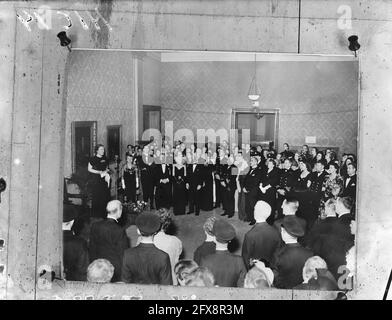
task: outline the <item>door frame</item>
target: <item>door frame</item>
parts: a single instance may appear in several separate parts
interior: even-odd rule
[[[71,126],[71,141],[72,141],[71,145],[72,161],[72,173],[76,173],[76,138],[75,129],[81,127],[89,127],[90,129],[90,135],[91,139],[90,146],[90,156],[93,156],[95,146],[97,145],[97,121],[72,121]]]
[[[159,111],[159,120],[160,118],[159,125],[159,129],[158,129],[161,133],[161,106],[147,105],[143,105],[143,133],[146,129],[147,131],[147,122],[146,113],[148,113],[150,111]]]
[[[109,158],[109,130],[112,129],[119,129],[119,152],[118,156],[121,160],[123,151],[122,140],[122,125],[107,125],[106,128],[106,132],[107,154],[106,153],[107,159],[111,162],[115,161],[114,160]]]
[[[238,108],[233,108],[231,112],[231,129],[236,129],[237,125],[237,114],[241,113],[250,114],[273,114],[275,115],[274,136],[274,149],[278,151],[279,141],[279,137],[280,115],[280,109],[278,108],[272,109],[267,109],[259,108],[260,112],[256,112],[254,107],[240,107]]]

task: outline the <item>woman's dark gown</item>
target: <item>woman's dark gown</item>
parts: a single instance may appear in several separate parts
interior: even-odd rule
[[[129,168],[126,166],[124,170],[123,176],[125,185],[125,196],[127,197],[127,201],[136,202],[136,177],[137,173],[135,168]]]
[[[205,185],[203,189],[202,188],[201,201],[201,210],[205,211],[209,211],[213,210],[213,182],[214,184],[212,173],[213,175],[214,166],[211,164],[209,164],[204,167],[204,177]]]
[[[269,185],[272,186],[264,193],[262,193],[261,190],[258,190],[258,200],[262,200],[268,203],[271,207],[271,215],[268,221],[273,221],[275,213],[276,207],[276,186],[278,185],[279,181],[279,173],[277,168],[273,168],[269,173],[267,167],[263,172],[261,178],[261,183],[263,187],[265,187]]]
[[[311,194],[308,190],[308,186],[307,185],[311,175],[310,173],[305,177],[303,177],[299,176],[292,191],[288,194],[299,201],[299,207],[297,213],[298,216],[303,218],[305,219],[310,216],[312,215],[312,205],[311,203],[312,199]]]
[[[92,172],[91,176],[92,198],[92,216],[98,218],[106,218],[107,215],[106,210],[106,206],[110,199],[110,190],[106,181],[98,174],[93,174]],[[105,156],[101,157],[95,156],[91,158],[90,162],[92,169],[100,171],[105,171],[108,167],[108,162]]]
[[[177,166],[173,166],[173,211],[174,215],[184,215],[185,213],[186,206],[187,200],[186,194],[187,190],[186,191],[186,187],[185,166],[178,170]]]

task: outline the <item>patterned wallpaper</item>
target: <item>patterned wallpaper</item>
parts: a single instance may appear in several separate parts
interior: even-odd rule
[[[261,90],[261,108],[280,108],[279,150],[284,142],[294,145],[302,145],[305,141],[305,136],[317,136],[317,145],[339,147],[341,152],[356,152],[358,105],[358,68],[356,62],[322,62],[258,62],[257,67],[258,84]],[[161,76],[162,127],[165,120],[172,120],[174,124],[174,131],[180,128],[191,128],[194,132],[198,128],[211,128],[216,130],[220,128],[231,128],[231,108],[250,107],[247,94],[254,70],[254,64],[250,62],[187,62],[175,63],[162,63]]]
[[[107,146],[106,126],[111,125],[122,125],[122,150],[125,150],[127,144],[134,141],[134,115],[133,86],[133,57],[131,53],[127,52],[83,51],[73,51],[70,57],[68,74],[66,128],[65,154],[66,158],[64,172],[65,177],[72,173],[71,146],[71,125],[73,121],[97,121],[97,143],[101,143]]]

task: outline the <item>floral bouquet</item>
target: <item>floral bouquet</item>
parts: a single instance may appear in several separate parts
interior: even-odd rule
[[[137,215],[143,212],[147,205],[147,202],[141,201],[137,201],[136,203],[132,202],[127,202],[123,203],[123,207],[124,207],[126,212],[130,214],[137,214]]]

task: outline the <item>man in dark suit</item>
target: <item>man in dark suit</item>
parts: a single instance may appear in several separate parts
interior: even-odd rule
[[[87,269],[89,264],[88,249],[86,240],[81,237],[75,235],[72,229],[74,222],[77,217],[77,212],[73,205],[65,204],[64,205],[63,222],[62,226],[63,232],[63,243],[64,247],[63,254],[64,267],[65,279],[69,281],[87,281]]]
[[[271,264],[273,255],[280,243],[280,236],[277,230],[266,222],[271,213],[271,206],[267,203],[263,201],[258,201],[255,206],[254,211],[254,217],[257,223],[245,235],[242,248],[242,255],[245,264],[248,270],[253,259],[266,261]]]
[[[221,184],[223,196],[223,207],[225,210],[222,216],[227,215],[229,219],[234,216],[235,204],[235,192],[237,187],[236,182],[237,172],[237,168],[234,164],[234,159],[231,155],[228,159],[226,170],[222,173],[221,180]]]
[[[214,222],[213,233],[215,237],[216,249],[215,253],[202,258],[200,266],[208,268],[214,275],[216,285],[220,287],[243,287],[246,271],[246,267],[243,261],[242,257],[233,254],[228,251],[228,243],[234,239],[236,235],[234,227],[225,220],[221,219]]]
[[[188,164],[186,168],[186,182],[187,180],[186,186],[189,191],[188,195],[189,205],[189,210],[188,214],[195,213],[196,216],[198,216],[200,212],[201,192],[204,182],[203,178],[204,176],[204,165],[198,164],[197,159],[193,159],[193,164]]]
[[[258,188],[261,180],[262,173],[258,166],[257,159],[253,155],[250,159],[250,169],[245,177],[244,182],[244,186],[243,191],[245,194],[245,204],[246,220],[253,224],[255,223],[253,214],[254,212],[254,207],[257,201]]]
[[[167,164],[166,165],[165,156],[164,152],[161,156],[161,164],[155,165],[154,172],[154,176],[156,189],[155,196],[155,201],[157,209],[164,208],[168,209],[171,207],[172,199],[172,166]]]
[[[318,211],[320,206],[320,201],[322,197],[323,192],[322,188],[327,175],[327,173],[324,169],[326,164],[324,160],[318,160],[315,165],[316,171],[310,174],[310,178],[308,182],[308,186],[309,190],[308,195],[310,203],[310,209],[304,217],[306,219],[308,228],[310,229],[317,218],[319,213]]]
[[[154,210],[154,170],[153,157],[151,157],[149,147],[147,144],[143,149],[143,153],[138,162],[141,175],[141,181],[143,196],[143,201],[148,203],[150,200],[150,208]]]
[[[123,255],[124,251],[130,246],[124,229],[118,224],[118,220],[121,218],[122,212],[122,206],[120,201],[116,200],[112,200],[107,205],[107,213],[108,211],[107,219],[92,224],[90,234],[90,262],[91,262],[97,259],[106,259],[110,261],[114,267],[114,274],[112,280],[113,283],[121,280],[121,270]]]
[[[356,165],[353,163],[351,163],[347,165],[347,176],[344,180],[343,191],[342,195],[343,197],[350,196],[354,201],[356,198],[356,182],[357,178],[356,171]]]
[[[214,174],[215,179],[216,195],[216,199],[214,208],[219,208],[222,202],[223,207],[224,211],[225,209],[223,201],[223,193],[224,191],[222,185],[221,186],[222,176],[227,168],[227,158],[224,151],[220,146],[217,151],[219,156],[217,157],[215,167],[215,176]]]
[[[276,252],[271,266],[275,274],[274,285],[277,288],[286,289],[290,289],[302,283],[303,280],[302,273],[304,265],[307,259],[313,255],[312,251],[303,247],[299,244],[297,239],[304,236],[305,231],[297,216],[289,215],[291,216],[285,216],[281,225],[281,235],[282,239],[285,244],[280,248]]]
[[[133,248],[126,250],[124,254],[122,269],[122,281],[127,283],[146,284],[172,285],[173,281],[172,276],[172,272],[169,255],[165,252],[157,248],[154,244],[154,236],[161,228],[161,222],[158,215],[151,213],[143,213],[138,215],[135,222],[141,238],[139,245]]]

